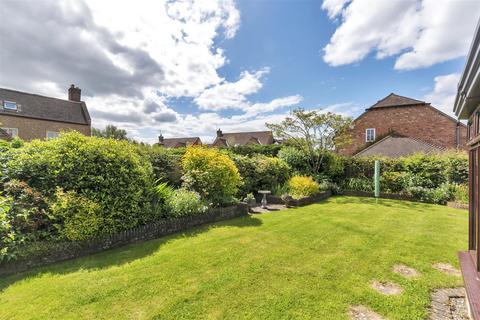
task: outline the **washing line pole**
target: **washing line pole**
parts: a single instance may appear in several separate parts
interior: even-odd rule
[[[380,162],[379,160],[375,160],[374,175],[375,194],[375,198],[377,198],[378,199],[380,195]]]

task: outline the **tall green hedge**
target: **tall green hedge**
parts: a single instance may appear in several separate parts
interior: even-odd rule
[[[72,191],[82,199],[87,199],[99,205],[102,218],[101,233],[108,233],[132,227],[152,219],[153,212],[150,208],[151,197],[154,178],[151,163],[145,158],[140,156],[135,145],[125,141],[84,136],[76,132],[63,134],[57,139],[43,141],[35,140],[18,149],[13,149],[11,158],[7,163],[3,173],[6,179],[15,179],[26,182],[29,186],[41,193],[46,198],[55,199],[58,186],[65,192]]]

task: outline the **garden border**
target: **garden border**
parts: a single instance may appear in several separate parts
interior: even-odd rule
[[[323,200],[329,198],[332,194],[331,190],[327,190],[319,193],[315,195],[295,200],[295,199],[291,200],[286,203],[280,196],[274,195],[267,195],[267,204],[284,204],[289,207],[303,206],[315,203]],[[262,195],[256,193],[255,198],[257,203],[261,203]]]
[[[86,241],[68,242],[54,242],[46,246],[45,250],[38,251],[33,255],[29,257],[0,263],[0,276],[6,276],[25,271],[35,267],[43,266],[57,262],[76,258],[96,253],[134,243],[159,238],[174,233],[186,230],[193,227],[248,215],[248,205],[243,202],[233,206],[220,208],[212,208],[206,213],[198,215],[178,218],[166,219],[153,223],[122,231],[118,233],[105,237]]]
[[[380,193],[379,198],[388,199],[400,200],[416,202],[422,202],[418,200],[418,199],[408,195],[397,194],[385,193]],[[374,198],[375,198],[375,196],[373,192],[360,191],[350,190],[344,190],[341,194],[345,196],[369,197]]]

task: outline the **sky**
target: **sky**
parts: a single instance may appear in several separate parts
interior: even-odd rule
[[[150,143],[156,142],[160,133],[165,137],[200,136],[204,142],[212,141],[218,128],[226,132],[265,130],[265,122],[279,122],[294,108],[316,109],[356,117],[368,107],[392,92],[428,102],[451,115],[458,81],[480,16],[480,0],[337,0],[311,1],[295,0],[154,1],[148,0],[125,1],[105,0],[0,0],[0,87],[67,99],[67,88],[73,83],[82,89],[82,99],[87,103],[92,119],[92,127],[103,128],[109,123],[127,130],[129,138]]]

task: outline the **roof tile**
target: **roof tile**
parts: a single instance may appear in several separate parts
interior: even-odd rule
[[[90,118],[88,111],[84,102],[77,102],[49,97],[28,93],[2,88],[0,88],[0,114],[18,116],[30,118],[80,124],[90,124]],[[10,101],[16,103],[18,107],[17,111],[3,109],[3,101]]]

